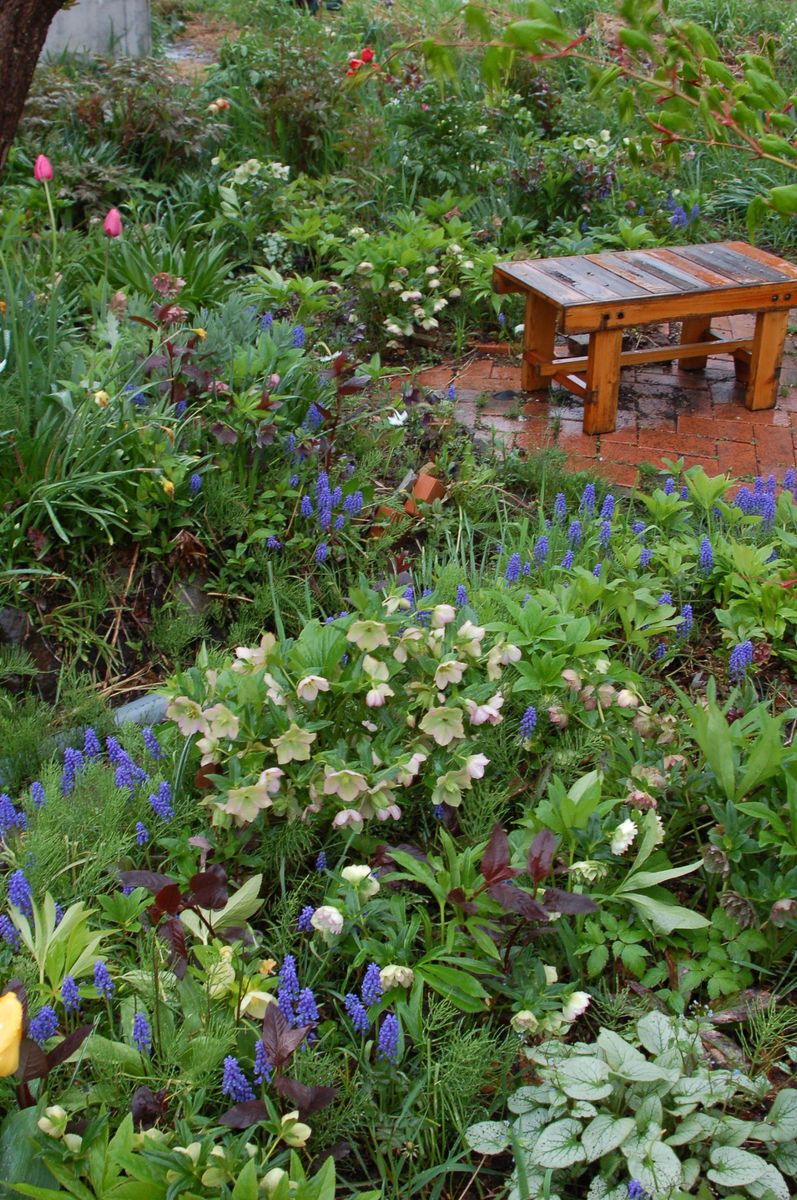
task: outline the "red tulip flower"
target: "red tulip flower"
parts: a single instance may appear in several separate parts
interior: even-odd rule
[[[34,177],[37,182],[47,182],[53,179],[53,168],[48,158],[44,155],[40,154],[35,161],[34,170]]]
[[[120,236],[123,228],[121,215],[116,208],[111,208],[106,215],[103,228],[107,236],[111,238],[116,238]]]
[[[375,58],[375,53],[373,49],[366,47],[361,51],[360,56],[362,63],[367,64],[372,62]]]

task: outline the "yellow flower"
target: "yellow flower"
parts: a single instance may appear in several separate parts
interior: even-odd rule
[[[94,400],[98,407],[105,409],[110,402],[110,396],[105,390],[99,390],[94,395]]]
[[[23,1033],[23,1007],[16,993],[10,991],[0,997],[0,1077],[6,1077],[15,1073],[19,1067],[20,1049]]]
[[[270,959],[261,960],[261,963],[259,969],[259,974],[266,976],[270,975],[273,971],[277,964],[276,960]]]
[[[164,493],[169,497],[173,497],[175,489],[174,483],[171,480],[167,479],[163,479],[161,483]]]
[[[200,327],[196,327],[191,331],[199,338],[200,342],[206,340],[207,336],[207,332],[204,328]]]

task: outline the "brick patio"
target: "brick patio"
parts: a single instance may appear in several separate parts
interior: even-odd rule
[[[743,389],[736,383],[731,356],[713,357],[704,372],[685,372],[674,363],[622,371],[617,431],[592,437],[582,434],[582,407],[574,396],[555,384],[546,400],[529,402],[520,390],[520,361],[510,356],[495,358],[474,356],[458,364],[436,367],[419,374],[420,383],[443,391],[453,383],[457,390],[457,416],[482,437],[493,436],[509,447],[530,451],[554,445],[566,452],[568,465],[575,470],[593,470],[617,485],[634,486],[642,462],[663,470],[662,460],[683,458],[685,466],[702,465],[708,473],[728,472],[738,477],[783,473],[784,468],[797,466],[797,341],[792,331],[788,338],[777,408],[751,413],[742,404]],[[731,337],[751,337],[754,318],[741,315],[713,323],[715,331]]]

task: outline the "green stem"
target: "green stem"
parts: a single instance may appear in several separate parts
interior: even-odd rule
[[[50,219],[51,226],[52,246],[52,272],[54,278],[56,274],[58,248],[56,219],[48,182],[44,179],[43,183]]]

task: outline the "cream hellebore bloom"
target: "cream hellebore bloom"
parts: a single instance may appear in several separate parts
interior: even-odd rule
[[[465,737],[462,714],[461,710],[447,707],[431,707],[421,720],[420,725],[421,730],[430,735],[439,746],[448,746],[453,740]]]
[[[462,801],[462,790],[471,788],[471,779],[463,769],[455,771],[451,771],[439,776],[433,789],[431,798],[434,805],[445,804],[453,808],[459,807]]]
[[[437,629],[442,628],[451,623],[456,618],[456,610],[451,604],[439,604],[432,609],[431,620],[431,629]]]
[[[396,661],[403,664],[407,661],[408,655],[408,648],[415,644],[424,642],[426,638],[426,632],[421,628],[416,626],[412,626],[405,629],[393,652],[393,656]]]
[[[349,882],[363,898],[367,899],[377,894],[380,889],[379,881],[373,877],[372,870],[367,864],[349,866],[343,869],[341,873],[342,878]]]
[[[338,811],[333,819],[332,823],[334,828],[341,828],[350,825],[360,828],[363,823],[363,814],[357,810],[349,808]]]
[[[320,692],[328,692],[330,689],[330,685],[326,678],[314,674],[310,674],[301,679],[296,686],[296,692],[299,699],[305,702],[311,702],[315,700]]]
[[[539,1022],[534,1013],[529,1010],[523,1010],[513,1015],[511,1019],[511,1025],[514,1030],[519,1033],[530,1034],[535,1032],[539,1026]]]
[[[471,657],[478,658],[481,653],[481,644],[486,632],[484,628],[474,625],[470,620],[466,620],[457,631],[456,640],[466,654]]]
[[[621,823],[616,829],[612,837],[610,844],[610,849],[613,854],[618,855],[624,854],[629,848],[637,836],[638,829],[634,821],[629,818]]]
[[[209,728],[207,720],[199,704],[185,696],[181,696],[173,699],[169,704],[165,714],[176,723],[184,737],[189,737],[196,733],[206,734]]]
[[[276,646],[276,637],[270,633],[265,633],[257,647],[238,647],[235,651],[236,658],[240,661],[235,662],[232,667],[233,671],[239,673],[264,667]]]
[[[48,1136],[58,1139],[64,1136],[68,1119],[68,1113],[59,1105],[46,1107],[45,1113],[37,1122],[38,1128]]]
[[[414,981],[414,973],[412,969],[406,966],[395,964],[390,964],[380,970],[380,980],[382,987],[385,992],[399,986],[409,990]]]
[[[504,698],[499,691],[485,703],[480,705],[469,699],[464,700],[469,714],[470,723],[477,726],[486,723],[497,725],[502,719],[499,709],[503,706]]]
[[[371,652],[380,647],[389,647],[389,639],[387,629],[383,623],[372,620],[356,620],[349,628],[346,635],[348,641],[353,643],[361,650],[365,652]]]
[[[562,1011],[562,1018],[569,1023],[573,1022],[585,1012],[591,1003],[591,997],[588,993],[580,991],[575,991],[568,999],[563,1006]]]
[[[407,411],[400,411],[394,407],[386,418],[387,423],[393,427],[402,427],[407,423],[409,416]],[[402,330],[398,330],[399,334]]]
[[[376,683],[373,687],[369,689],[366,695],[366,706],[370,708],[380,707],[384,705],[386,698],[396,695],[393,690],[387,683]]]
[[[267,1195],[271,1195],[277,1188],[280,1184],[283,1178],[287,1178],[287,1172],[281,1168],[271,1168],[262,1179],[261,1183]]]
[[[218,703],[204,711],[204,717],[210,724],[210,734],[213,738],[235,740],[238,736],[240,725],[239,718],[235,715],[223,704]]]
[[[268,1007],[277,1002],[275,996],[270,992],[253,989],[244,993],[240,1003],[240,1013],[257,1021],[262,1020]]]
[[[608,868],[606,864],[596,860],[582,860],[572,864],[569,869],[569,873],[572,875],[575,882],[593,883],[604,878],[608,872]]]
[[[323,788],[324,795],[338,795],[346,804],[350,804],[362,793],[368,791],[368,784],[365,778],[360,772],[352,771],[347,769],[335,770],[326,765],[324,769],[325,774]]]
[[[278,763],[284,765],[293,761],[308,761],[310,757],[310,747],[316,739],[316,733],[302,729],[293,722],[287,731],[278,737],[270,739],[272,745],[276,751]]]
[[[545,981],[548,986],[555,984],[558,980],[558,973],[556,967],[546,964],[542,964],[545,977]]]
[[[290,1148],[301,1148],[305,1146],[311,1135],[311,1127],[299,1121],[299,1112],[296,1110],[284,1115],[281,1119],[280,1137]]]
[[[434,676],[435,685],[438,689],[443,690],[450,684],[459,684],[467,668],[465,664],[457,660],[446,660],[439,665],[436,670]]]
[[[343,914],[333,905],[323,905],[316,909],[311,918],[310,923],[317,931],[334,936],[341,934],[344,924]]]
[[[397,777],[397,781],[400,785],[405,787],[410,786],[428,758],[428,754],[422,751],[416,751],[411,757],[406,765],[401,768]]]
[[[479,753],[467,757],[464,764],[464,769],[468,776],[471,780],[483,778],[486,766],[489,765],[490,760],[483,754]]]
[[[272,797],[279,792],[284,772],[279,768],[268,768],[262,772],[256,784],[228,790],[225,802],[219,807],[233,817],[238,825],[249,823],[256,819],[258,812],[272,806]]]

